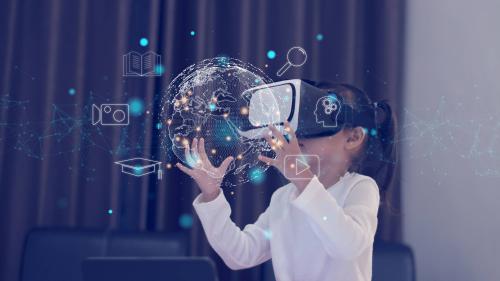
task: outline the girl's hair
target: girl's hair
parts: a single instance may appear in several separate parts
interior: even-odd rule
[[[397,151],[395,143],[396,121],[390,106],[385,100],[373,103],[367,94],[362,90],[352,85],[344,83],[332,84],[334,83],[307,81],[309,83],[330,92],[334,92],[339,96],[356,111],[364,110],[363,106],[373,108],[374,114],[373,116],[374,120],[375,128],[363,128],[368,137],[361,152],[352,159],[349,171],[366,175],[372,177],[377,183],[383,195],[386,195],[387,190],[392,182],[395,172],[395,164],[397,160]]]

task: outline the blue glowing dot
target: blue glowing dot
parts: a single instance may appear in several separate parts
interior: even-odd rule
[[[149,42],[148,39],[144,38],[141,38],[139,43],[140,43],[141,46],[144,47],[148,46]]]
[[[214,103],[210,103],[209,106],[210,111],[215,111],[216,109],[216,105]]]
[[[165,72],[165,67],[163,65],[159,64],[155,66],[155,72],[156,74],[161,75]]]
[[[270,59],[274,59],[276,56],[276,52],[273,50],[269,50],[267,53],[267,57]]]
[[[181,228],[185,229],[189,229],[192,227],[193,223],[193,219],[192,215],[185,213],[186,214],[182,214],[179,218],[179,224]]]
[[[114,214],[113,213],[113,210],[112,209],[108,209],[107,213],[110,215]]]
[[[272,238],[272,231],[268,229],[264,230],[264,238],[267,240],[271,240]]]
[[[133,170],[135,175],[141,176],[140,175],[142,174],[143,170],[144,169],[140,166],[135,166]]]
[[[227,67],[229,64],[229,57],[228,57],[224,55],[222,56],[217,57],[217,64],[222,67]]]
[[[260,79],[257,78],[253,81],[257,84],[261,83],[260,82]]]
[[[73,88],[69,88],[68,93],[70,95],[75,95],[76,94],[76,90]]]
[[[197,33],[193,30],[191,30],[190,33],[191,36],[195,36],[196,34]]]
[[[144,110],[144,104],[142,100],[137,98],[132,98],[134,99],[129,100],[130,113],[135,116],[139,116],[143,114]]]
[[[370,135],[372,136],[376,136],[377,134],[377,130],[373,128],[370,130]]]
[[[159,122],[156,124],[156,127],[159,131],[161,129],[163,125],[161,124],[163,123]]]
[[[257,168],[253,168],[250,172],[249,174],[250,180],[251,181],[256,184],[262,183],[264,180],[264,173],[261,169]]]
[[[328,95],[328,98],[332,101],[337,101],[338,100],[336,94],[334,93],[330,93],[332,94]]]
[[[324,38],[323,34],[319,33],[316,35],[316,40],[318,41],[322,41]]]

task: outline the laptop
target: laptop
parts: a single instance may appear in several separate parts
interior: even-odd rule
[[[198,281],[202,280],[207,281],[218,281],[214,264],[212,260],[207,257],[177,257],[173,258],[167,257],[153,257],[149,258],[137,257],[97,257],[85,259],[82,264],[83,278],[84,281]]]

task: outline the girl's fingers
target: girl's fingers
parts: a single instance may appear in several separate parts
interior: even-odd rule
[[[176,167],[180,169],[180,170],[193,178],[195,177],[195,171],[186,167],[180,163],[176,163]]]
[[[282,133],[277,130],[277,128],[272,125],[270,125],[269,128],[276,139],[277,141],[276,145],[279,146],[283,146],[288,143],[287,142]]]
[[[276,162],[276,160],[272,158],[267,157],[262,155],[259,155],[258,158],[260,161],[264,162],[268,165],[274,166]]]
[[[198,148],[199,156],[206,167],[212,168],[213,167],[209,159],[208,158],[205,148],[205,143],[204,138],[201,138],[198,144]]]
[[[276,140],[271,138],[271,136],[267,135],[265,136],[264,137],[264,138],[269,145],[270,145],[272,149],[276,151],[277,149],[278,151],[279,145],[278,147],[277,142]]]
[[[186,142],[186,144],[184,148],[185,150],[185,160],[189,167],[194,169],[195,168],[200,164],[199,158],[196,155],[191,147],[190,148],[189,142]],[[195,140],[193,140],[193,145],[195,144]]]
[[[289,137],[289,143],[292,144],[298,144],[297,136],[296,136],[295,132],[291,127],[288,121],[285,121],[284,126],[285,124],[285,131],[288,133]]]
[[[226,174],[225,173],[227,170],[230,164],[233,160],[234,158],[231,156],[230,156],[226,158],[221,164],[218,169],[219,169],[219,170],[222,174]]]
[[[186,145],[185,143],[184,147],[185,156],[186,162],[191,166],[195,164],[191,162],[193,162],[192,159],[191,155],[190,150],[189,142],[186,142]]]
[[[197,158],[198,152],[198,139],[195,137],[192,142],[191,151],[192,154],[194,158]]]
[[[195,166],[199,167],[199,166],[203,167],[203,164],[200,158],[198,150],[198,142],[199,144],[198,138],[195,137],[193,140],[191,148],[191,155],[195,164]]]

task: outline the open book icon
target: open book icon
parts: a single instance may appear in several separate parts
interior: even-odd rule
[[[161,56],[151,51],[149,51],[141,55],[139,52],[131,51],[123,56],[123,76],[161,76],[162,73],[161,68]]]

